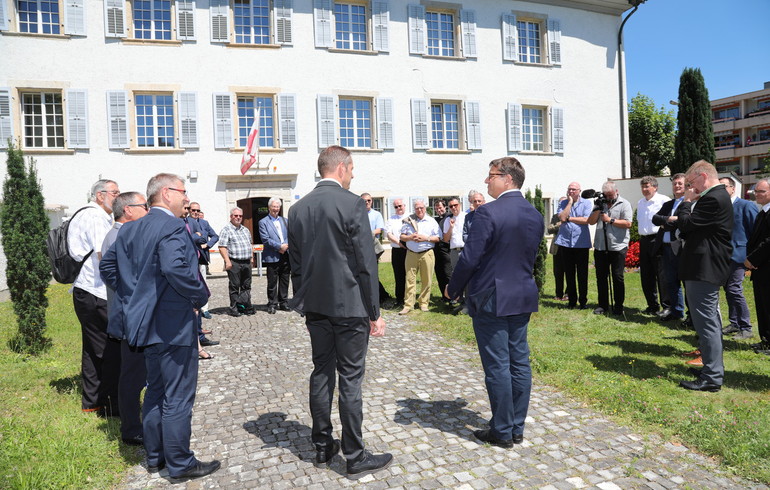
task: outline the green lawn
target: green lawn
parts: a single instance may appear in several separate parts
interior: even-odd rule
[[[567,310],[564,303],[554,300],[553,277],[549,270],[540,311],[533,315],[529,328],[532,368],[538,381],[558,388],[614,419],[639,431],[657,432],[667,439],[678,440],[707,454],[720,458],[725,466],[743,477],[770,484],[770,357],[755,354],[748,345],[759,340],[735,341],[731,339],[725,341],[725,385],[720,393],[691,392],[677,387],[680,380],[691,379],[680,353],[693,349],[696,344],[694,331],[681,329],[677,322],[662,323],[640,311],[646,307],[637,272],[626,273],[626,321],[591,314],[596,302],[595,272],[592,267],[589,272],[589,310]],[[426,329],[463,342],[475,344],[470,317],[448,315],[444,307],[440,306],[438,288],[434,285],[431,312],[411,314]],[[393,291],[391,264],[380,264],[380,276],[387,290]],[[750,281],[746,280],[745,291],[753,317],[754,309],[753,294]],[[722,295],[722,313],[726,320],[727,308]]]

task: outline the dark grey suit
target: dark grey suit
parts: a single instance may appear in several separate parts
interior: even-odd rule
[[[362,431],[362,405],[361,384],[364,376],[366,355],[371,323],[379,318],[378,273],[365,203],[360,197],[344,189],[336,181],[322,180],[316,188],[290,208],[288,224],[289,254],[295,295],[289,302],[290,307],[304,314],[311,339],[314,368],[310,378],[310,407],[313,420],[312,440],[318,450],[332,447],[333,442],[331,416],[331,408],[337,372],[340,379],[339,410],[342,427],[342,450],[347,460],[356,460],[364,454]]]

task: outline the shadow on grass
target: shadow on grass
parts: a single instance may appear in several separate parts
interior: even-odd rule
[[[483,428],[488,425],[488,421],[480,416],[478,412],[465,408],[468,403],[465,399],[427,401],[420,399],[409,398],[397,400],[398,405],[402,407],[395,414],[394,421],[402,425],[416,424],[425,427],[430,427],[438,429],[444,432],[452,433],[467,440],[475,440],[468,426],[475,428]]]
[[[596,355],[586,356],[586,360],[592,363],[596,369],[609,372],[621,373],[639,379],[646,379],[660,376],[662,377],[669,373],[670,369],[661,367],[649,360],[641,360],[631,356],[619,356],[607,357]]]
[[[244,423],[242,427],[247,432],[261,439],[264,444],[262,448],[281,448],[288,449],[300,460],[311,460],[315,454],[315,450],[311,440],[311,428],[294,420],[286,420],[288,414],[281,412],[269,412],[260,415],[257,420],[251,420]]]
[[[57,391],[58,394],[69,394],[71,393],[81,395],[82,393],[81,375],[78,373],[68,377],[51,380],[48,385]]]
[[[600,345],[607,345],[619,347],[623,352],[625,354],[648,354],[665,357],[678,357],[684,352],[680,349],[678,349],[671,346],[651,343],[626,340],[617,340],[615,341],[611,341],[599,342]]]

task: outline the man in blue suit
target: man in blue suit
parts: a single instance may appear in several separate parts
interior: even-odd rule
[[[288,241],[288,229],[286,219],[279,215],[282,204],[281,198],[273,197],[268,202],[269,215],[260,220],[258,224],[259,234],[264,246],[262,257],[267,269],[267,284],[268,314],[275,314],[277,308],[286,311],[290,310],[287,304],[290,273],[289,257],[287,251],[289,246]]]
[[[144,348],[148,384],[143,405],[143,432],[148,472],[157,472],[167,466],[169,476],[176,482],[208,475],[220,467],[219,461],[203,462],[196,459],[190,448],[192,410],[197,384],[198,360],[195,330],[198,323],[197,310],[208,301],[209,292],[200,276],[195,246],[183,220],[178,219],[188,202],[184,180],[173,174],[159,174],[148,181],[147,196],[152,208],[143,219],[125,224],[118,234],[117,240],[102,259],[100,269],[103,280],[115,293],[109,315],[109,335],[127,340],[129,346]]]
[[[219,240],[219,236],[210,225],[207,220],[203,219],[203,214],[200,204],[196,202],[190,202],[190,222],[194,223],[198,228],[195,234],[194,240],[199,249],[199,266],[202,276],[208,275],[208,267],[210,263],[210,250]],[[208,303],[201,308],[202,316],[207,319],[211,319],[211,315],[208,310]]]
[[[474,431],[475,437],[481,441],[506,448],[523,442],[524,423],[528,409],[531,387],[531,372],[527,339],[527,328],[531,313],[538,311],[538,290],[532,273],[539,244],[544,234],[544,218],[523,196],[520,190],[525,178],[525,171],[519,161],[509,156],[491,161],[486,181],[489,195],[497,200],[476,209],[473,227],[444,295],[451,299],[458,299],[467,285],[466,303],[473,323],[492,411],[488,429]]]
[[[735,334],[733,338],[746,339],[753,337],[749,309],[743,291],[743,283],[746,271],[744,264],[747,255],[746,251],[748,240],[753,230],[755,221],[759,211],[755,203],[735,196],[735,181],[729,177],[719,178],[730,196],[733,204],[734,223],[732,233],[732,252],[730,266],[730,274],[724,285],[729,314],[729,325],[722,329],[723,334]]]

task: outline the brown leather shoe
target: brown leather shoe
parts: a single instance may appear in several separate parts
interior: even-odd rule
[[[702,355],[701,354],[700,350],[697,349],[692,351],[683,353],[681,355],[684,357],[699,357]]]
[[[703,367],[703,363],[702,358],[703,357],[699,356],[686,362],[687,366],[698,367]]]
[[[397,314],[401,315],[405,315],[409,314],[412,310],[412,308],[406,307],[405,307]]]

